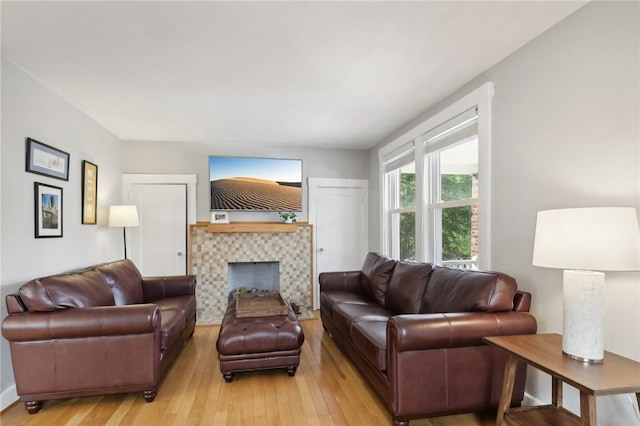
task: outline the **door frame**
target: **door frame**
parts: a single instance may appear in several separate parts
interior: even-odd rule
[[[317,216],[318,208],[317,204],[318,188],[353,188],[360,189],[363,196],[363,202],[365,207],[365,211],[368,211],[368,187],[369,183],[367,179],[320,178],[314,178],[308,177],[308,183],[309,193],[308,198],[309,207],[308,214],[308,222],[314,226],[317,224]],[[318,274],[317,270],[313,277],[313,305],[312,309],[319,309],[319,291]],[[368,214],[363,218],[363,222],[361,225],[365,231],[363,234],[363,241],[361,241],[361,246],[366,247],[368,243]],[[317,242],[317,238],[314,237],[312,243],[312,265],[317,265],[317,255],[318,251]],[[314,233],[317,235],[317,229]],[[316,268],[312,267],[312,271]]]

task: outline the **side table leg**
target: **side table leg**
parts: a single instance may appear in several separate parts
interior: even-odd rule
[[[501,395],[497,413],[496,424],[498,426],[507,426],[504,417],[510,407],[514,386],[517,363],[517,359],[512,354],[508,354],[506,362]]]
[[[595,395],[589,394],[585,392],[581,391],[580,394],[580,404],[581,422],[581,426],[597,426]]]
[[[552,405],[558,408],[563,406],[563,387],[562,381],[555,377],[552,377]]]

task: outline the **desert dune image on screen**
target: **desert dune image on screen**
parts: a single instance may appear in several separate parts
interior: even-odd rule
[[[251,210],[274,211],[302,211],[302,160],[210,156],[209,161],[211,201],[211,210]]]

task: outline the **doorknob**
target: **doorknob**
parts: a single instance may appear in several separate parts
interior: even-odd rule
[[[183,254],[184,253],[180,251],[176,254],[181,257]]]
[[[323,247],[322,249],[321,247],[319,250],[320,253],[323,253],[324,251]]]

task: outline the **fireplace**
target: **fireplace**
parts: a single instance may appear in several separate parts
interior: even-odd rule
[[[277,223],[234,223],[222,225],[213,225],[206,222],[200,222],[191,226],[190,248],[191,252],[191,272],[196,275],[197,320],[199,324],[220,324],[229,300],[230,280],[235,280],[236,272],[230,272],[229,264],[246,264],[277,263],[277,288],[284,298],[295,304],[307,307],[311,305],[312,287],[312,226],[307,224],[284,225]],[[250,286],[246,283],[239,283],[238,287],[243,286],[261,288],[254,282]]]
[[[279,261],[271,262],[234,262],[228,263],[228,279],[227,289],[230,295],[237,291],[250,291],[254,289],[258,291],[279,291]]]

